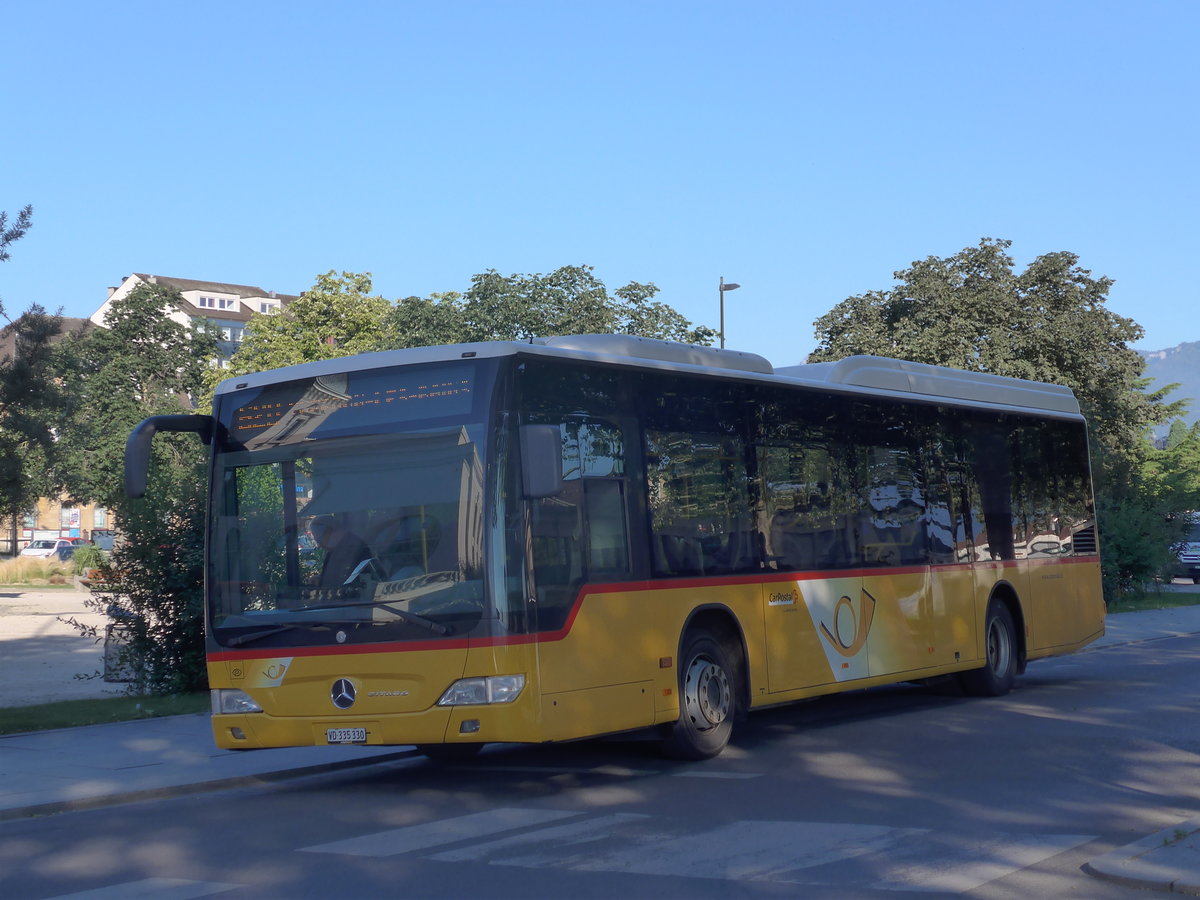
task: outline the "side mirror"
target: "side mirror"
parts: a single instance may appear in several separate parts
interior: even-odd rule
[[[520,427],[520,448],[525,497],[532,499],[553,496],[562,490],[562,450],[559,427],[554,425],[525,425]]]
[[[143,420],[131,432],[126,444],[124,477],[126,496],[135,499],[143,497],[146,492],[151,445],[154,435],[159,431],[192,432],[199,434],[204,444],[211,443],[215,423],[211,416],[182,414],[153,416]]]

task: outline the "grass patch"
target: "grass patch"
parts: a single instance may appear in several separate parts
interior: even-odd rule
[[[1200,591],[1190,591],[1168,590],[1160,585],[1152,585],[1146,588],[1128,594],[1108,606],[1108,613],[1134,612],[1191,606],[1200,604]]]
[[[210,711],[209,693],[172,695],[124,696],[111,698],[63,701],[54,703],[0,709],[0,735],[102,724]]]
[[[16,587],[42,587],[69,586],[73,572],[71,563],[55,559],[51,560],[37,557],[18,557],[0,562],[0,584]]]

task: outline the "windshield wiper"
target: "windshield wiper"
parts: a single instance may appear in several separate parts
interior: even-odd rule
[[[311,629],[313,626],[288,623],[290,624],[282,624],[258,631],[233,636],[224,642],[229,646],[240,646],[249,643],[283,632],[303,627],[308,627]]]
[[[364,623],[357,620],[329,620],[319,622],[307,623],[283,623],[253,632],[236,635],[228,639],[225,644],[229,646],[239,646],[257,641],[270,636],[299,628],[305,628],[314,631],[334,625],[355,625]]]
[[[330,609],[344,610],[349,606],[355,607],[380,608],[392,613],[404,622],[430,631],[443,636],[453,633],[453,628],[425,617],[391,605],[392,601],[371,601],[358,603],[310,606],[300,607],[305,611],[318,611]]]

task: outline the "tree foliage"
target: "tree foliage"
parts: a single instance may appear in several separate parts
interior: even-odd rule
[[[815,322],[819,344],[810,362],[834,360],[857,353],[896,358],[1071,386],[1106,454],[1106,467],[1140,462],[1145,428],[1167,420],[1178,408],[1163,401],[1167,390],[1145,392],[1144,361],[1128,344],[1143,336],[1141,325],[1104,307],[1112,281],[1079,266],[1077,255],[1062,251],[1039,256],[1022,273],[1016,273],[1007,250],[1011,241],[986,239],[948,258],[928,257],[895,274],[898,286],[847,298]]]
[[[474,276],[463,303],[463,329],[461,340],[520,340],[532,337],[588,333],[617,333],[711,345],[715,332],[703,326],[695,327],[669,305],[653,299],[659,290],[654,284],[632,282],[610,294],[590,266],[564,266],[548,274],[502,276],[493,269]]]
[[[1191,513],[1200,512],[1200,421],[1189,427],[1181,420],[1176,420],[1172,425],[1163,449],[1152,451],[1145,470],[1147,480],[1152,484],[1155,495],[1161,498],[1163,506],[1177,513]]]
[[[203,329],[181,323],[169,317],[181,299],[178,291],[165,285],[142,284],[111,306],[103,327],[66,338],[58,347],[57,364],[64,382],[71,384],[75,404],[67,427],[71,457],[71,493],[79,500],[95,501],[118,511],[125,503],[122,478],[125,441],[131,429],[144,418],[153,414],[186,412],[194,406],[217,351],[215,335]],[[164,456],[158,460],[165,465],[186,465],[185,458]],[[155,441],[163,444],[164,455],[172,444]]]
[[[411,296],[391,303],[372,293],[371,275],[345,272],[320,275],[315,285],[278,313],[253,316],[247,327],[247,338],[221,377],[362,352],[474,341],[526,339],[530,337],[580,333],[622,333],[711,345],[716,333],[707,327],[694,325],[668,305],[654,299],[659,289],[651,283],[630,283],[610,293],[589,266],[565,266],[544,275],[501,275],[492,269],[474,276],[467,292],[437,292],[426,298]]]
[[[1139,557],[1139,552],[1117,553],[1118,543],[1129,536],[1118,532],[1117,509],[1142,536],[1141,559],[1151,556],[1148,547],[1167,546],[1167,511],[1143,478],[1149,448],[1146,430],[1178,413],[1179,405],[1164,401],[1169,388],[1147,392],[1143,358],[1128,345],[1142,336],[1144,329],[1131,319],[1119,316],[1104,306],[1113,281],[1081,267],[1077,255],[1059,251],[1038,256],[1023,272],[1015,271],[1007,240],[986,239],[945,259],[931,256],[895,273],[897,286],[847,298],[815,322],[819,345],[809,362],[831,361],[855,354],[870,354],[1071,386],[1090,425],[1101,512],[1100,528],[1115,550],[1104,563],[1112,584],[1126,584],[1141,577],[1119,561]]]
[[[79,499],[97,501],[113,510],[122,538],[103,569],[106,590],[96,592],[95,608],[108,612],[125,631],[128,643],[121,652],[124,665],[132,674],[131,690],[143,693],[168,693],[203,689],[206,685],[203,639],[203,562],[205,495],[207,480],[204,447],[190,434],[163,434],[154,440],[147,497],[133,501],[124,496],[122,480],[125,441],[133,427],[148,415],[185,412],[191,409],[217,353],[215,335],[169,318],[181,296],[173,288],[152,284],[139,286],[112,305],[103,328],[64,341],[59,348],[59,372],[73,386],[77,402],[63,441],[73,449],[71,492]]]
[[[47,314],[41,306],[35,304],[5,329],[14,341],[12,355],[0,360],[0,504],[5,512],[15,517],[34,505],[38,497],[56,493],[61,486],[57,461],[60,454],[55,437],[55,427],[59,422],[67,398],[51,364],[51,340],[61,332],[61,317]]]
[[[1,302],[0,315],[7,323],[2,333],[12,339],[12,353],[0,359],[0,510],[13,519],[14,531],[17,518],[41,496],[57,491],[54,432],[64,401],[64,393],[51,368],[51,342],[61,331],[61,317],[49,314],[41,305],[33,304],[13,322]],[[26,205],[10,225],[7,212],[0,211],[0,263],[11,258],[11,245],[24,236],[32,225],[32,206]]]
[[[214,375],[221,377],[355,354],[376,349],[383,343],[387,318],[392,304],[374,293],[370,273],[330,272],[319,276],[313,286],[280,311],[267,314],[255,314],[247,325],[245,337],[228,370],[216,371]]]

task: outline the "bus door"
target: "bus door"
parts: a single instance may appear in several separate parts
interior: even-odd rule
[[[855,448],[855,479],[858,496],[858,558],[863,568],[862,588],[856,604],[842,602],[839,616],[850,624],[840,624],[835,649],[848,654],[856,645],[865,643],[868,653],[868,673],[873,676],[921,670],[953,660],[944,631],[945,610],[939,607],[931,583],[928,532],[929,487],[917,440],[921,432],[916,421],[883,404],[862,410],[854,417],[859,426]]]
[[[556,495],[531,501],[529,527],[536,610],[540,686],[543,699],[544,736],[550,740],[578,736],[580,727],[593,733],[643,726],[652,719],[654,696],[644,680],[651,667],[632,650],[629,636],[638,633],[645,612],[642,592],[613,590],[610,583],[630,580],[632,570],[624,435],[618,424],[582,415],[569,415],[559,423],[562,452],[562,488]],[[605,589],[589,594],[587,584],[605,585]]]
[[[873,605],[863,600],[861,575],[850,571],[857,561],[856,500],[849,488],[845,453],[831,452],[830,435],[818,424],[784,428],[782,415],[768,425],[767,440],[756,446],[756,464],[761,487],[761,526],[767,569],[795,575],[791,579],[772,579],[761,586],[769,693],[775,693],[863,678],[869,674],[863,626],[869,631]]]

